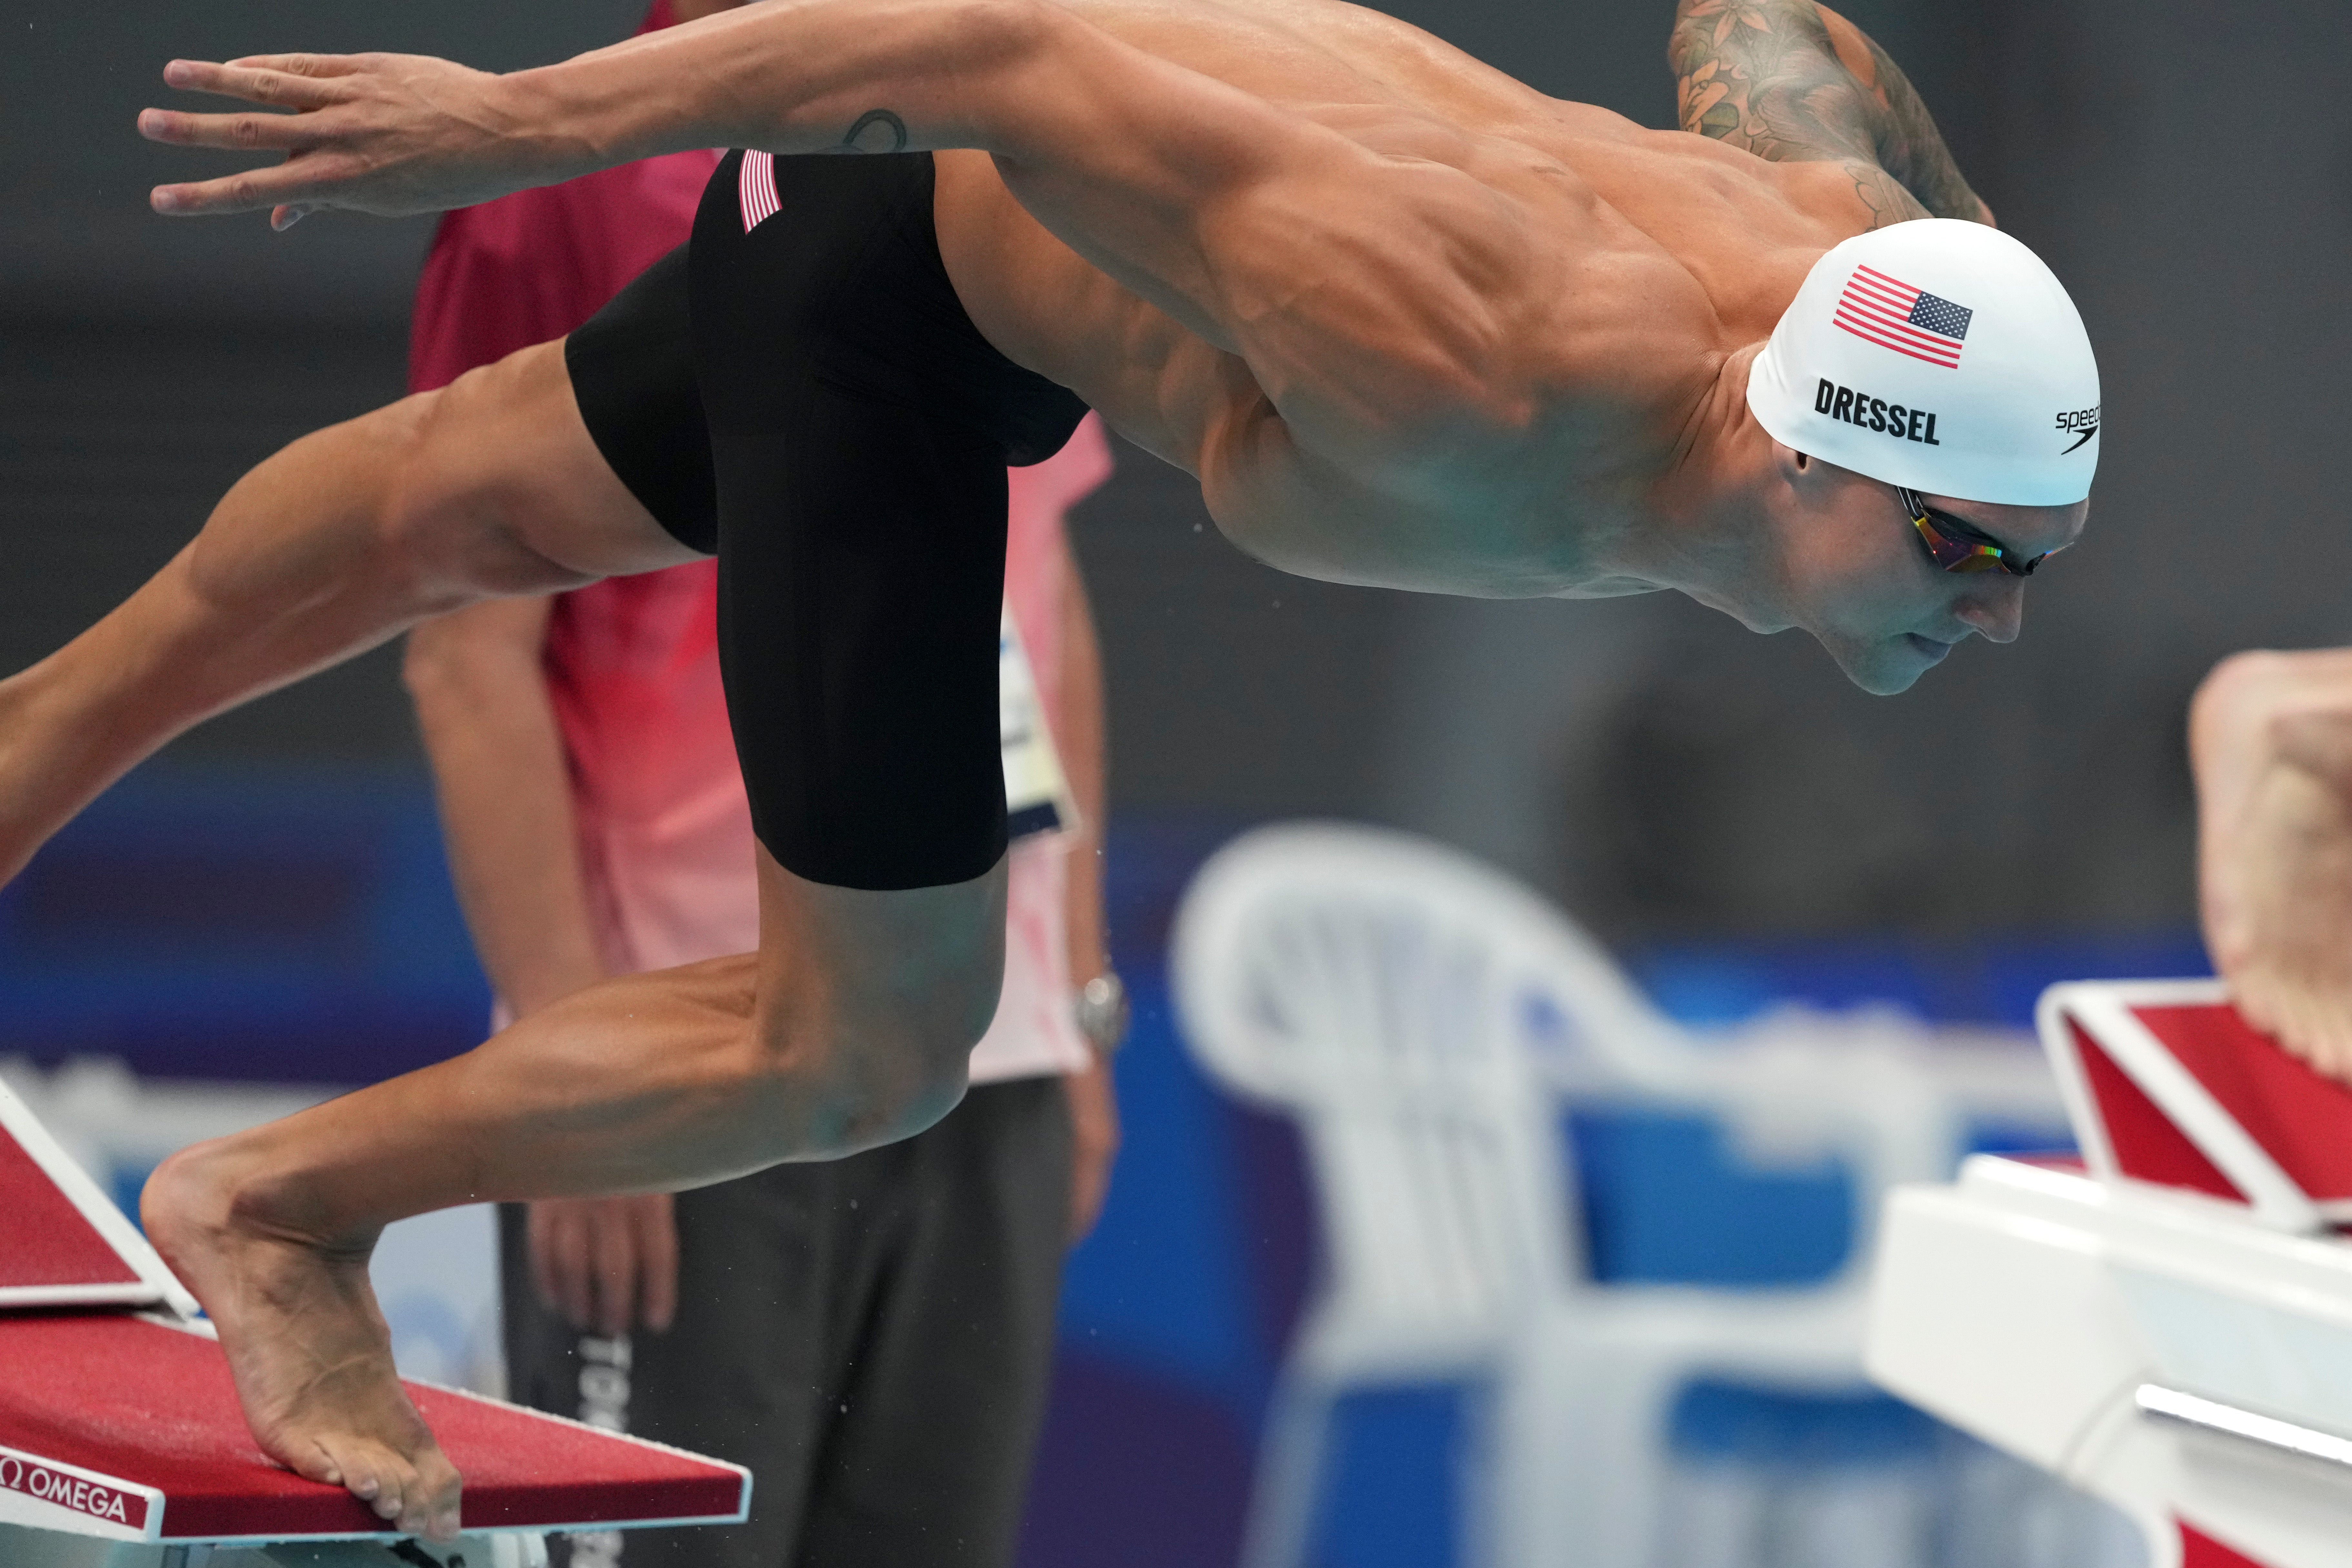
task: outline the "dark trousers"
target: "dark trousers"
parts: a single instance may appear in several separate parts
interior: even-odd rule
[[[1012,1557],[1048,1379],[1069,1195],[1070,1122],[1059,1079],[1045,1078],[975,1087],[953,1113],[921,1136],[836,1162],[785,1165],[677,1197],[681,1264],[678,1317],[670,1331],[613,1341],[581,1334],[539,1302],[530,1283],[520,1205],[500,1214],[510,1393],[520,1402],[749,1466],[755,1476],[751,1517],[744,1525],[585,1535],[555,1543],[554,1568],[998,1568]]]

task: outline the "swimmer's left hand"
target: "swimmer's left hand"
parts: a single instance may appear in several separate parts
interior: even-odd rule
[[[139,118],[140,132],[152,141],[236,152],[282,153],[281,163],[205,181],[159,185],[150,194],[152,210],[169,216],[205,216],[270,209],[273,228],[284,229],[310,211],[334,207],[394,216],[472,205],[562,173],[540,149],[506,132],[509,118],[499,109],[499,77],[429,57],[366,54],[257,56],[222,63],[174,60],[164,69],[164,81],[175,89],[242,100],[268,112],[192,113],[148,108]]]

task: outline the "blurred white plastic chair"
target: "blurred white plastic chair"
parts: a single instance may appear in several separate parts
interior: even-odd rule
[[[1489,1494],[1473,1503],[1468,1559],[1507,1568],[1653,1568],[1665,1478],[1667,1418],[1678,1390],[1694,1375],[1806,1388],[1858,1385],[1866,1235],[1834,1279],[1800,1289],[1732,1290],[1597,1284],[1585,1268],[1572,1163],[1565,1159],[1559,1100],[1601,1097],[1711,1115],[1752,1155],[1845,1162],[1865,1221],[1886,1184],[1948,1171],[1976,1100],[2063,1122],[2040,1062],[2014,1051],[2015,1071],[1986,1056],[1961,1091],[1929,1069],[1924,1032],[1885,1016],[1846,1024],[1783,1015],[1739,1044],[1699,1045],[1655,1012],[1593,942],[1553,908],[1508,879],[1444,847],[1392,831],[1299,824],[1249,833],[1211,858],[1186,893],[1176,924],[1171,976],[1187,1040],[1209,1071],[1235,1091],[1299,1120],[1320,1199],[1328,1266],[1279,1376],[1253,1503],[1243,1568],[1297,1568],[1308,1546],[1332,1403],[1351,1387],[1484,1377],[1497,1390],[1486,1435]]]

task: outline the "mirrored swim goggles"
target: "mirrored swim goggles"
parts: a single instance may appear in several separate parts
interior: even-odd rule
[[[1994,543],[1964,521],[1928,506],[1919,492],[1895,485],[1895,490],[1933,563],[1946,573],[1969,574],[1997,570],[2017,577],[2030,576],[2053,552],[2045,552],[2019,564],[2006,548]]]

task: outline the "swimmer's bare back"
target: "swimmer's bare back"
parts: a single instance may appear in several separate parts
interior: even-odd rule
[[[799,0],[727,14],[507,79],[415,57],[268,57],[229,67],[174,64],[170,81],[298,110],[292,116],[147,114],[142,127],[158,140],[295,153],[284,166],[157,192],[159,210],[184,213],[341,206],[391,213],[453,205],[674,148],[736,143],[779,153],[940,149],[939,243],[966,310],[1006,355],[1075,390],[1125,435],[1199,476],[1213,516],[1236,543],[1275,564],[1313,577],[1497,597],[1611,590],[1610,541],[1631,525],[1694,423],[1726,403],[1725,365],[1766,335],[1822,249],[1883,221],[1927,213],[1904,182],[1959,216],[1980,215],[1900,74],[1847,24],[1811,4],[1688,0],[1675,36],[1687,123],[1708,135],[1648,132],[1609,111],[1547,98],[1400,21],[1333,0]]]

